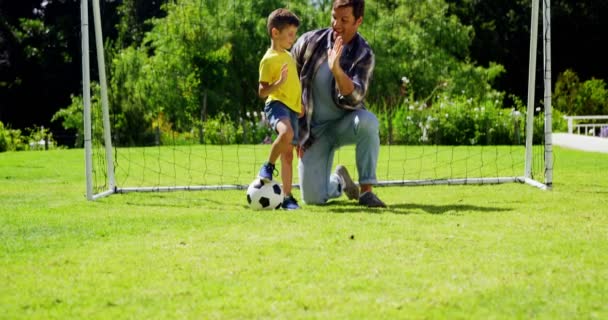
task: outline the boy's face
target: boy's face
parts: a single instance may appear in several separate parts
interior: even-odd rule
[[[363,17],[355,18],[353,14],[353,9],[350,5],[346,7],[340,7],[332,10],[332,15],[331,24],[333,31],[333,36],[334,40],[339,36],[341,36],[344,44],[349,43],[353,38],[357,32],[358,28],[362,24]]]
[[[277,45],[282,49],[289,50],[295,42],[297,38],[297,32],[298,28],[292,25],[288,25],[281,30],[274,28],[272,30],[272,38],[276,45]]]

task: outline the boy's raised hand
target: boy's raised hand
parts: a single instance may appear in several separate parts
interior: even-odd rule
[[[275,84],[278,86],[279,85],[280,85],[286,81],[288,74],[288,66],[286,63],[282,65],[280,74],[279,78]]]

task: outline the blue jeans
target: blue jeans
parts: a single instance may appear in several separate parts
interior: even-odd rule
[[[356,163],[360,184],[373,184],[377,182],[376,171],[380,144],[378,120],[374,114],[364,109],[359,109],[345,114],[342,118],[326,122],[321,126],[311,129],[316,141],[304,152],[298,164],[301,193],[303,201],[307,204],[325,204],[329,199],[339,197],[342,193],[339,187],[339,179],[337,175],[332,174],[333,160],[335,152],[341,146],[356,144]]]
[[[297,145],[299,139],[299,135],[298,114],[294,111],[290,109],[284,104],[280,101],[274,100],[265,105],[264,112],[267,118],[272,129],[276,132],[276,126],[280,119],[284,119],[290,123],[293,131],[293,137],[292,144]]]

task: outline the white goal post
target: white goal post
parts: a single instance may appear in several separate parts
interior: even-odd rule
[[[108,93],[99,0],[81,0],[81,21],[83,96],[83,109],[86,186],[86,199],[93,200],[116,193],[199,190],[238,189],[245,190],[248,186],[240,181],[230,180],[225,183],[223,178],[216,179],[209,183],[203,178],[189,178],[181,182],[164,185],[161,179],[151,185],[118,185],[115,163],[118,155],[112,144],[112,139]],[[504,176],[496,169],[497,176],[482,174],[476,176],[473,169],[462,174],[413,177],[405,173],[398,180],[388,175],[386,179],[379,179],[378,186],[407,186],[480,184],[523,183],[546,190],[552,188],[553,174],[552,135],[551,77],[550,8],[550,0],[543,0],[542,15],[543,31],[544,113],[544,137],[542,154],[534,153],[533,137],[535,109],[534,105],[535,97],[536,69],[539,15],[540,7],[539,0],[531,0],[531,24],[527,106],[525,128],[525,152],[517,153],[517,157],[522,156],[523,167],[519,173]],[[95,168],[94,156],[95,148],[91,116],[93,112],[91,97],[89,26],[89,1],[92,2],[96,54],[99,78],[101,110],[98,111],[102,118],[103,141],[99,143],[102,164]],[[541,157],[543,176],[533,176],[534,157]],[[96,171],[102,171],[105,180],[101,189],[94,186]],[[251,168],[243,169],[233,163],[220,163],[221,168],[228,167],[233,170],[252,172]],[[185,169],[180,165],[172,164],[169,170],[175,175]],[[204,147],[204,153],[223,152],[222,146],[208,149]],[[238,151],[235,157],[245,154],[255,154],[256,150],[246,149]],[[176,152],[193,152],[180,149],[173,149],[174,157]],[[166,161],[159,155],[155,162]],[[222,161],[231,157],[221,154]],[[207,167],[206,159],[199,167]],[[434,157],[439,159],[437,147]],[[494,150],[496,161],[500,156]],[[262,164],[258,161],[253,167]],[[143,154],[149,151],[141,150]],[[458,161],[457,158],[448,161]],[[386,171],[393,170],[387,167]],[[425,160],[413,160],[421,162]],[[191,170],[189,164],[187,170]],[[147,173],[137,173],[143,175]]]

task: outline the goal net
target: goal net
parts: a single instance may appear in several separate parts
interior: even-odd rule
[[[261,112],[264,103],[257,96],[257,64],[269,44],[265,29],[266,17],[273,9],[254,1],[238,0],[223,2],[196,0],[167,1],[164,14],[149,21],[150,30],[141,33],[141,40],[124,47],[105,40],[101,29],[103,12],[98,0],[82,0],[81,11],[82,25],[84,136],[87,199],[92,200],[116,193],[162,191],[246,189],[268,156],[274,135]],[[376,67],[366,105],[379,118],[381,145],[377,174],[379,186],[396,186],[525,183],[544,189],[552,187],[550,36],[548,1],[541,10],[538,0],[532,1],[529,67],[527,102],[515,99],[506,107],[506,95],[491,88],[491,79],[502,70],[496,65],[480,67],[458,58],[466,51],[467,31],[456,20],[446,17],[446,5],[441,3],[397,1],[389,3],[367,0],[365,20],[359,31],[367,39],[376,56]],[[300,32],[329,26],[331,1],[284,1],[283,5],[298,14],[302,21]],[[354,146],[340,148],[334,156],[334,165],[345,164],[357,182]],[[536,97],[537,88],[544,88],[542,100]],[[294,170],[294,186],[298,187],[298,170]],[[97,69],[92,68],[90,56],[96,57]],[[95,70],[98,78],[92,82],[90,73]],[[89,31],[89,16],[95,27]],[[112,50],[103,47],[113,43]],[[542,11],[542,25],[538,20]]]

